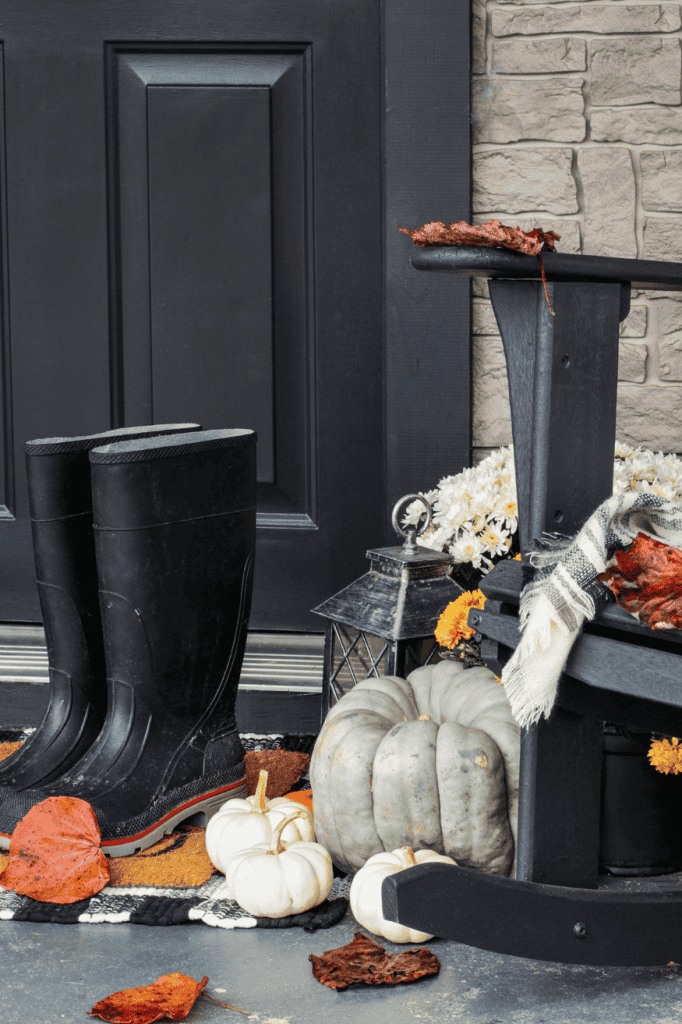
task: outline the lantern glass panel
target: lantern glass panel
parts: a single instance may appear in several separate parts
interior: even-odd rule
[[[397,666],[396,674],[406,678],[415,669],[431,663],[436,656],[439,649],[439,643],[432,637],[400,641],[397,645],[399,647],[398,658],[402,658],[402,664]]]
[[[389,668],[390,641],[338,623],[332,623],[332,671],[330,675],[330,691],[331,703],[335,703],[342,696],[349,691],[359,682],[371,676],[379,676],[391,674]]]
[[[329,675],[329,706],[333,704],[360,682],[373,676],[394,675],[405,677],[416,668],[428,664],[436,657],[439,647],[433,636],[399,640],[388,640],[336,622],[331,622],[331,653]]]

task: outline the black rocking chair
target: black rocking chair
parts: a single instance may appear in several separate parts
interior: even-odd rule
[[[600,806],[603,722],[670,735],[682,736],[682,630],[653,631],[613,603],[603,605],[577,639],[559,684],[556,704],[549,718],[522,732],[521,778],[516,879],[445,865],[421,865],[385,879],[382,891],[384,916],[402,924],[490,951],[543,960],[588,965],[659,965],[682,960],[682,877],[671,875],[650,880],[634,892],[616,879],[599,876]],[[543,252],[552,317],[541,281],[541,259],[509,250],[443,246],[416,250],[411,261],[416,269],[488,277],[492,303],[503,341],[508,373],[522,553],[545,531],[573,535],[612,490],[615,427],[619,324],[629,313],[631,288],[682,290],[682,264]],[[482,580],[486,609],[469,613],[469,624],[483,635],[482,655],[498,671],[519,642],[518,610],[522,581],[521,562],[501,562]]]

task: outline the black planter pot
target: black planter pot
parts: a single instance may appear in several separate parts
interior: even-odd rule
[[[612,874],[639,876],[665,874],[682,869],[682,817],[679,811],[682,794],[682,778],[657,772],[649,763],[647,756],[651,738],[649,733],[618,734],[613,727],[606,726],[604,734],[600,860],[601,868]]]

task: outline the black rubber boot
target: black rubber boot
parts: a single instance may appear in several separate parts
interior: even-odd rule
[[[200,811],[209,817],[227,798],[246,795],[245,768],[234,712],[250,608],[255,540],[255,433],[249,430],[218,430],[109,445],[90,452],[97,557],[109,696],[107,719],[99,738],[71,771],[47,787],[6,794],[0,809],[0,832],[10,833],[30,806],[49,795],[70,795],[88,801],[97,812],[105,853],[119,857],[150,846],[182,820]]]
[[[93,533],[89,452],[100,444],[200,430],[199,424],[174,424],[125,428],[87,436],[41,439],[25,443],[31,521],[39,596],[47,644],[50,681],[49,705],[39,727],[20,749],[0,764],[0,785],[18,789],[42,785],[56,779],[78,761],[99,734],[106,714],[107,690]]]

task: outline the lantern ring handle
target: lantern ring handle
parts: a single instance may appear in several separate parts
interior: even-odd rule
[[[410,533],[414,530],[413,536],[420,536],[431,525],[432,519],[432,508],[430,503],[422,495],[416,494],[408,494],[399,499],[393,509],[391,519],[392,525],[397,534],[404,537],[408,537]],[[406,530],[401,527],[398,520],[398,512],[404,504],[418,499],[423,505],[426,513],[426,520],[416,528],[410,527]]]

